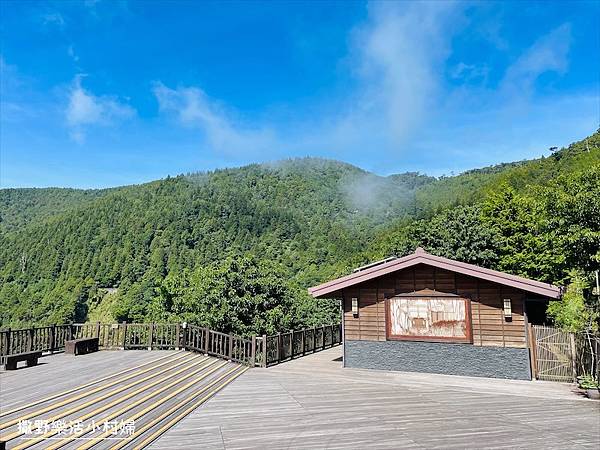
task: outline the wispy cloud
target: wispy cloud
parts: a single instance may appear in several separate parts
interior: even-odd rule
[[[404,138],[422,119],[426,109],[438,92],[439,77],[435,74],[449,54],[449,19],[457,13],[456,5],[450,2],[420,2],[422,3],[378,4],[371,7],[369,23],[357,33],[356,44],[359,50],[355,60],[362,77],[362,90],[358,94],[359,108],[351,119],[359,124],[366,120],[377,122],[378,126],[396,140]]]
[[[136,113],[134,109],[127,104],[120,101],[115,96],[97,96],[82,87],[82,81],[83,75],[80,74],[75,77],[69,92],[68,102],[65,113],[70,132],[71,138],[81,144],[85,139],[86,131],[86,127],[91,126],[106,126],[113,125],[123,120],[133,117]]]
[[[526,93],[531,91],[536,80],[539,76],[547,72],[554,72],[560,74],[564,74],[568,67],[568,55],[571,43],[571,25],[567,23],[553,30],[549,33],[541,37],[528,49],[507,69],[502,84],[504,89],[513,89],[521,92]]]
[[[79,61],[79,57],[75,51],[74,48],[73,44],[70,44],[67,49],[67,53],[74,63],[78,63]]]
[[[246,126],[216,102],[212,100],[200,89],[196,87],[186,87],[170,88],[161,83],[156,83],[153,88],[153,92],[157,100],[161,111],[175,116],[180,123],[186,126],[198,128],[202,130],[206,138],[213,149],[228,154],[242,152],[259,153],[273,148],[277,141],[273,132],[267,129]]]
[[[366,149],[381,144],[381,149],[392,147],[398,149],[414,129],[421,124],[438,91],[439,78],[437,74],[442,68],[449,51],[450,25],[459,10],[453,2],[424,3],[376,4],[370,7],[368,22],[354,31],[351,39],[353,51],[346,61],[356,78],[356,88],[341,99],[334,100],[325,109],[331,112],[281,127],[254,123],[250,120],[240,120],[239,115],[208,96],[200,87],[170,87],[158,82],[153,89],[161,112],[176,116],[182,125],[199,127],[203,130],[209,143],[215,150],[232,154],[263,150],[276,158],[278,149],[305,154],[321,151],[348,151],[358,148]]]
[[[42,17],[42,22],[44,26],[56,26],[59,28],[63,28],[65,25],[65,20],[62,14],[58,12],[53,12],[45,14]]]
[[[450,68],[449,73],[450,77],[456,80],[461,80],[464,82],[478,82],[484,84],[488,77],[490,71],[489,67],[485,65],[472,64],[468,64],[461,62],[456,65]]]

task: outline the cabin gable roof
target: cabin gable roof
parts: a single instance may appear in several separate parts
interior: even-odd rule
[[[426,252],[422,248],[418,248],[415,253],[389,261],[357,271],[351,274],[307,289],[314,298],[325,298],[329,295],[345,288],[407,268],[420,264],[427,265],[515,288],[538,295],[554,299],[560,298],[561,289],[557,286],[497,271],[446,258],[432,255]]]

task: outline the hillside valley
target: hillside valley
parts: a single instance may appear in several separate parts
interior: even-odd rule
[[[330,160],[307,158],[176,176],[144,184],[99,190],[49,189],[0,189],[0,314],[2,327],[89,320],[191,320],[227,331],[249,334],[336,320],[337,304],[308,298],[306,287],[349,272],[354,267],[376,259],[409,253],[418,245],[438,254],[558,284],[568,283],[574,269],[589,278],[600,262],[600,133],[596,133],[545,158],[516,162],[469,171],[459,175],[436,178],[412,172],[382,177],[345,163]]]

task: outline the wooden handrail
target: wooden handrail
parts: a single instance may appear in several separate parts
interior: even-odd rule
[[[95,337],[99,338],[99,346],[104,349],[185,349],[199,352],[252,366],[256,365],[266,367],[322,350],[341,343],[341,328],[340,324],[286,331],[273,335],[253,336],[249,338],[229,334],[190,324],[168,323],[96,323],[76,323],[27,328],[14,330],[8,329],[0,331],[0,358],[29,351],[55,352],[64,349],[64,341],[75,338]]]

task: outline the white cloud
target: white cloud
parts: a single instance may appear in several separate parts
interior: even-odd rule
[[[483,65],[471,64],[467,64],[463,62],[460,62],[449,70],[449,75],[454,79],[458,80],[462,80],[465,82],[481,82],[485,83],[487,79],[489,72],[489,67]]]
[[[571,43],[571,27],[568,23],[562,25],[540,38],[513,63],[507,70],[502,83],[504,89],[514,89],[524,92],[528,92],[532,90],[534,83],[539,76],[547,72],[555,72],[559,74],[564,74],[568,67],[568,55]]]
[[[175,89],[170,88],[161,83],[156,83],[153,89],[154,94],[157,99],[161,111],[175,115],[184,126],[196,127],[202,130],[213,149],[225,153],[233,154],[241,152],[259,153],[272,150],[277,141],[273,132],[267,129],[247,127],[212,100],[200,89],[195,87],[179,87]]]
[[[358,107],[349,119],[357,125],[367,122],[376,122],[378,128],[387,133],[395,140],[402,139],[408,134],[421,122],[427,108],[433,101],[438,92],[439,78],[437,74],[448,54],[450,31],[448,25],[449,19],[456,14],[455,5],[449,2],[421,2],[417,3],[387,3],[374,5],[370,11],[370,23],[357,33],[358,54],[355,60],[362,76],[362,92],[358,93]]]
[[[74,47],[72,44],[68,46],[67,52],[69,56],[73,61],[74,63],[78,63],[79,61],[79,57],[75,52]]]
[[[209,143],[215,150],[232,154],[253,153],[258,149],[270,152],[270,157],[278,157],[283,149],[288,154],[295,151],[304,154],[322,151],[346,151],[361,147],[367,149],[378,145],[398,147],[422,121],[438,92],[438,75],[449,52],[447,37],[452,33],[449,26],[456,17],[456,4],[448,2],[421,3],[377,4],[370,6],[368,23],[354,31],[352,41],[353,51],[347,61],[356,77],[358,87],[345,97],[329,104],[327,110],[333,111],[323,116],[318,113],[303,121],[284,128],[275,128],[244,122],[197,87],[181,87],[174,89],[157,82],[153,90],[162,112],[175,115],[182,124],[200,127],[204,131]]]
[[[245,118],[213,99],[199,87],[169,87],[157,82],[154,90],[161,112],[174,116],[182,125],[202,129],[206,146],[223,154],[223,163],[255,160],[258,153],[262,160],[293,156],[316,155],[344,159],[377,171],[418,170],[444,172],[443,164],[456,164],[450,168],[456,171],[528,156],[539,156],[549,141],[561,143],[594,131],[589,125],[598,118],[590,106],[599,100],[596,94],[570,99],[559,93],[537,96],[535,82],[540,75],[549,72],[563,74],[567,71],[571,34],[570,26],[566,24],[541,37],[521,53],[505,71],[501,82],[492,89],[486,79],[499,79],[487,61],[460,62],[448,66],[453,36],[468,24],[463,11],[464,5],[450,2],[390,2],[370,5],[368,21],[352,33],[350,41],[351,53],[342,63],[355,75],[355,84],[343,97],[330,99],[296,121],[284,125]],[[552,117],[561,117],[562,126],[554,128],[552,133],[543,130],[556,122]],[[444,81],[444,74],[463,82],[460,87]],[[498,27],[495,31],[497,40],[504,42]]]
[[[42,16],[42,22],[44,26],[51,25],[56,26],[59,28],[63,28],[65,24],[65,22],[64,18],[61,13],[56,12],[52,12],[54,13],[49,13]]]
[[[132,107],[119,101],[116,97],[110,96],[97,96],[81,87],[82,75],[78,75],[73,82],[69,94],[69,98],[65,113],[71,136],[73,140],[80,143],[85,140],[85,129],[89,126],[109,126],[126,119],[133,117],[136,112]]]

